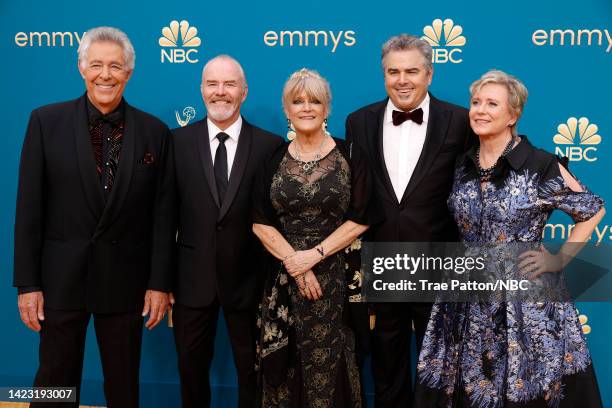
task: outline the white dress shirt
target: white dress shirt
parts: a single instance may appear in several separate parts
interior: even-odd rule
[[[429,113],[429,106],[430,98],[427,94],[421,104],[417,107],[423,109],[423,121],[421,125],[417,124],[411,120],[407,120],[399,126],[393,126],[392,115],[393,110],[399,110],[389,98],[386,108],[383,123],[383,149],[385,162],[389,176],[397,198],[399,203],[400,202],[421,154],[425,140]]]
[[[219,146],[219,141],[216,135],[222,132],[227,134],[229,137],[225,142],[227,154],[228,174],[228,181],[230,176],[233,163],[238,145],[238,141],[242,125],[242,119],[240,115],[237,120],[224,131],[220,130],[208,117],[207,119],[208,133],[213,165],[214,163],[217,147]]]

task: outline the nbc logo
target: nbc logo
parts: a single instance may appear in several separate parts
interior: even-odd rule
[[[595,146],[600,144],[602,139],[598,132],[598,126],[592,123],[585,117],[578,119],[571,117],[566,122],[559,125],[557,129],[558,133],[553,138],[553,142],[557,145],[554,153],[566,157],[571,161],[579,161],[584,160],[592,163],[598,159],[594,156],[598,149]]]
[[[175,113],[176,119],[178,124],[182,127],[186,126],[196,115],[196,112],[194,108],[190,106],[188,106],[183,109],[182,114],[182,118],[178,111],[175,111]]]
[[[182,20],[180,23],[174,20],[170,22],[169,26],[162,29],[162,37],[159,38],[158,42],[161,47],[161,62],[180,63],[188,62],[191,63],[198,63],[197,55],[198,51],[197,49],[201,44],[201,39],[197,36],[198,32],[197,27],[190,26],[188,20]]]
[[[461,26],[455,25],[452,19],[447,18],[443,21],[440,19],[435,19],[432,24],[424,27],[423,32],[424,36],[421,38],[429,43],[433,48],[432,62],[437,63],[444,63],[448,62],[455,63],[462,63],[461,55],[462,51],[460,47],[466,45],[466,38],[462,34],[463,30]]]

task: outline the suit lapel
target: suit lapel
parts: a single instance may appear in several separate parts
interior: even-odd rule
[[[408,197],[415,189],[423,178],[434,161],[438,152],[443,144],[446,136],[448,127],[450,122],[449,118],[450,112],[442,109],[437,99],[430,95],[429,115],[425,140],[422,151],[412,175],[402,197],[401,204],[402,206]]]
[[[89,130],[86,95],[77,100],[76,113],[74,123],[74,132],[78,164],[83,188],[89,206],[96,219],[99,219],[104,209],[104,197],[102,188],[99,177],[97,173],[95,159],[91,142],[91,138]]]
[[[374,155],[377,170],[389,196],[393,199],[395,203],[398,203],[396,195],[393,188],[384,157],[383,133],[384,127],[384,116],[387,100],[386,100],[370,108],[368,115],[368,134],[373,135],[370,147],[375,154]]]
[[[123,205],[129,189],[133,175],[135,147],[138,124],[132,107],[126,101],[125,106],[125,122],[124,131],[117,174],[114,180],[113,186],[107,202],[96,230],[96,236],[102,233],[105,227],[111,224],[119,213]]]
[[[216,184],[212,159],[207,122],[206,119],[201,120],[195,128],[196,134],[194,135],[196,139],[202,167],[212,195],[216,205],[220,207],[219,200]]]
[[[250,152],[252,140],[252,128],[243,118],[243,121],[239,137],[237,149],[232,166],[230,174],[229,184],[219,213],[218,220],[219,221],[225,216],[236,195],[244,174],[247,164]]]

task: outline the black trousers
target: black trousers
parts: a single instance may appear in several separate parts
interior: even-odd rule
[[[139,375],[143,318],[138,311],[118,314],[94,314],[94,326],[102,364],[104,379],[104,391],[108,408],[137,408],[139,403]],[[87,327],[91,316],[89,311],[63,311],[44,309],[45,320],[41,322],[39,353],[39,366],[33,385],[37,387],[76,387],[77,403],[31,403],[32,408],[78,407]]]
[[[173,309],[173,315],[175,342],[177,351],[182,401],[183,408],[209,408],[211,403],[211,391],[209,377],[209,371],[212,363],[216,331],[220,305],[217,300],[211,305],[204,308],[192,308],[176,303]],[[238,378],[239,408],[250,408],[256,406],[255,342],[256,338],[256,314],[254,310],[244,311],[229,311],[223,308],[224,316],[227,326]]]
[[[417,346],[416,355],[418,357],[431,311],[432,303],[382,303],[372,305],[376,315],[376,321],[374,329],[371,334],[371,363],[375,392],[375,408],[406,408],[412,406],[413,396],[413,384],[411,372],[412,357],[411,344],[412,325],[414,325]]]

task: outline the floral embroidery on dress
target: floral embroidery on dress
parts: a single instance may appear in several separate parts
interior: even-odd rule
[[[417,367],[419,383],[448,395],[445,406],[452,407],[456,387],[462,387],[472,407],[483,408],[503,407],[506,401],[522,403],[543,399],[548,407],[557,408],[564,397],[564,377],[584,371],[592,363],[574,304],[566,302],[528,302],[507,301],[483,303],[434,303]],[[520,242],[525,243],[539,243],[547,220],[554,209],[561,209],[578,222],[587,220],[596,214],[603,205],[603,200],[581,184],[582,192],[571,191],[558,170],[557,162],[553,157],[546,172],[542,163],[529,162],[517,169],[508,166],[504,179],[499,183],[480,183],[479,179],[470,176],[467,159],[457,168],[448,204],[461,233],[462,241],[470,243]],[[534,149],[528,144],[521,149]]]
[[[267,408],[301,406],[312,408],[333,408],[339,393],[349,392],[341,397],[348,407],[361,408],[361,394],[358,368],[356,364],[353,333],[342,320],[344,302],[348,291],[357,293],[360,289],[347,287],[344,252],[339,252],[326,258],[313,268],[324,296],[316,301],[307,300],[300,295],[294,279],[288,275],[281,262],[275,283],[264,298],[260,308],[262,333],[258,347],[262,384],[262,406]],[[348,163],[337,147],[316,164],[306,169],[286,151],[272,180],[270,191],[270,199],[280,224],[280,231],[294,249],[305,249],[314,247],[343,223],[350,204],[351,190],[351,171]],[[290,349],[291,356],[287,359],[290,365],[286,376],[279,385],[268,381],[269,374],[264,368],[263,359]],[[345,390],[344,383],[350,385]]]
[[[262,332],[261,339],[257,346],[259,354],[264,357],[277,350],[288,345],[288,333],[294,323],[293,318],[290,314],[289,308],[284,304],[277,305],[279,293],[279,288],[286,292],[286,296],[290,296],[292,290],[288,283],[288,279],[286,271],[281,267],[276,277],[277,283],[272,288],[270,293],[259,306],[259,316],[257,320],[257,326]]]
[[[349,302],[360,302],[365,300],[362,296],[361,290],[363,281],[363,272],[361,269],[361,250],[362,242],[361,238],[357,238],[344,250],[345,254],[345,263],[346,281],[348,282],[347,293]]]

